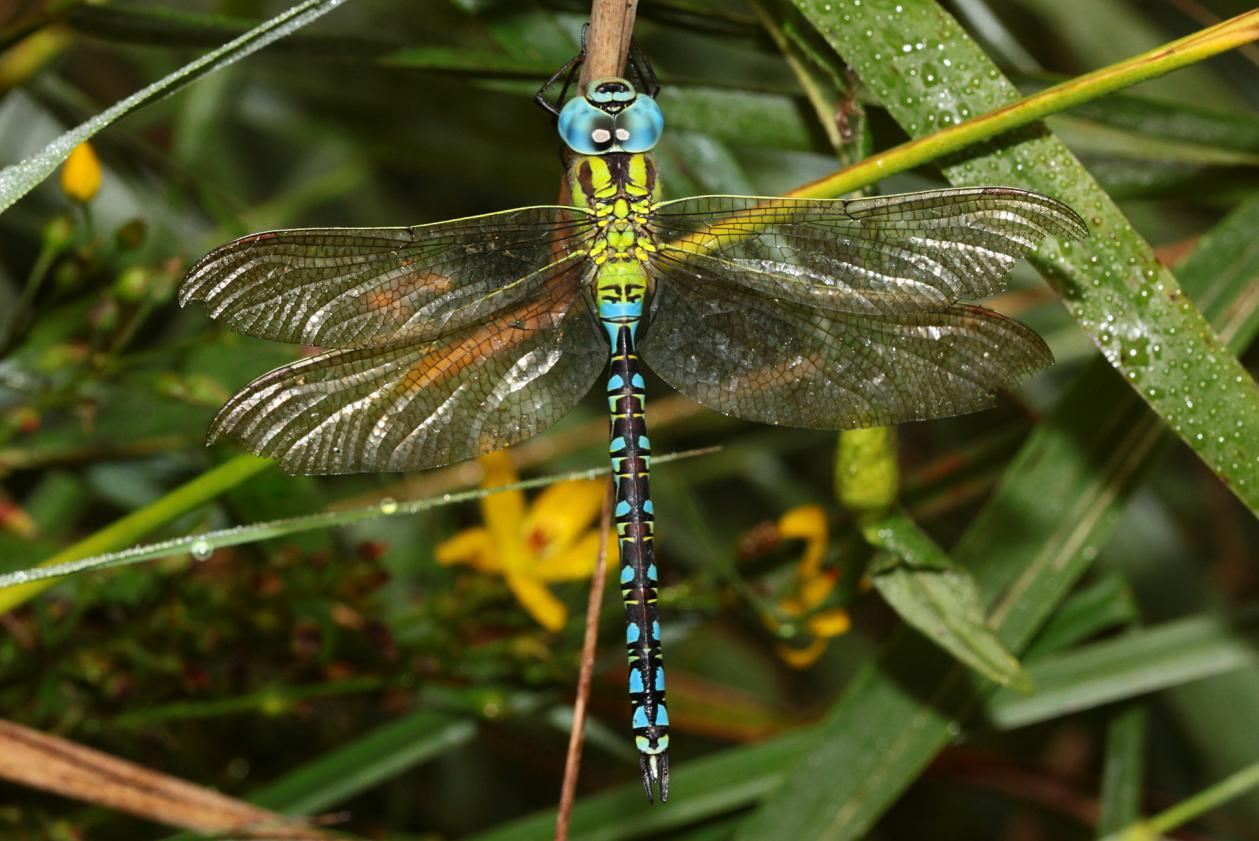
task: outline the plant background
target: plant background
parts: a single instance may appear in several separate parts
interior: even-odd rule
[[[943,547],[955,546],[1000,481],[1024,492],[1000,513],[1011,543],[1098,520],[1081,549],[1085,573],[1024,656],[1039,693],[989,695],[931,765],[889,760],[882,775],[851,787],[825,767],[810,780],[782,775],[815,745],[805,726],[824,718],[876,753],[916,725],[850,693],[856,680],[912,698],[943,655],[908,638],[878,594],[856,586],[868,549],[834,497],[835,435],[746,424],[702,410],[649,379],[649,420],[657,453],[719,444],[720,452],[661,467],[653,477],[659,519],[677,776],[671,805],[646,809],[625,723],[616,590],[608,594],[575,838],[859,837],[908,838],[1079,839],[1156,812],[1259,762],[1259,661],[1254,657],[1259,526],[1226,484],[1171,435],[1133,457],[1131,482],[1095,502],[1082,489],[1109,479],[1091,455],[1073,476],[1085,505],[1062,506],[1075,484],[1042,484],[1055,467],[1015,457],[1022,446],[1068,428],[1068,453],[1108,452],[1151,416],[1098,361],[1093,342],[1026,262],[998,304],[1043,333],[1059,362],[988,413],[902,427],[899,452],[905,509]],[[100,191],[83,204],[51,179],[0,216],[0,570],[28,568],[236,454],[229,444],[205,450],[201,436],[217,405],[251,377],[293,357],[297,348],[239,337],[174,304],[174,287],[191,260],[231,236],[283,226],[411,224],[554,200],[560,176],[552,124],[530,101],[539,80],[573,54],[583,3],[354,0],[308,28],[117,123],[93,141],[104,171]],[[538,628],[498,579],[435,563],[435,546],[481,517],[473,504],[218,550],[202,564],[189,556],[71,578],[5,616],[0,641],[0,708],[6,718],[280,810],[350,813],[339,829],[369,838],[549,838],[580,644],[584,586],[556,586],[574,616],[556,635]],[[669,0],[643,3],[636,35],[661,72],[669,131],[657,152],[668,195],[781,192],[834,171],[868,143],[883,150],[906,135],[812,29],[822,11]],[[1259,56],[1243,50],[1194,66],[1048,121],[1169,266],[1202,248],[1191,275],[1232,284],[1220,310],[1250,336],[1259,264],[1251,241],[1259,223]],[[0,24],[0,161],[22,160],[59,133],[285,7],[281,3],[19,3]],[[945,6],[1024,91],[1106,65],[1254,7],[1245,1],[962,0]],[[150,539],[474,486],[480,473],[468,465],[426,475],[305,478],[263,472],[162,526]],[[825,556],[853,622],[808,670],[789,667],[767,613],[790,588],[805,545],[775,533],[780,516],[803,505],[823,505],[831,525]],[[0,838],[164,838],[153,824],[12,785],[0,787]],[[597,392],[522,456],[526,476],[590,467],[607,458],[602,398]],[[1185,830],[1184,838],[1259,839],[1259,794],[1246,794]],[[880,181],[880,193],[943,185],[933,166]],[[786,829],[797,813],[864,813],[849,825]],[[983,568],[1023,563],[990,528]]]

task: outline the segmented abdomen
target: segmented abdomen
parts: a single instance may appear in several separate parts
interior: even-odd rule
[[[620,581],[627,619],[627,650],[629,662],[629,688],[636,745],[640,753],[645,787],[651,798],[651,782],[659,782],[661,800],[667,799],[668,783],[667,749],[669,720],[665,704],[665,681],[657,613],[657,574],[654,558],[654,513],[649,491],[650,447],[644,416],[644,384],[633,342],[634,325],[606,323],[614,339],[608,394],[611,417],[610,453],[616,490],[614,511],[621,561]]]

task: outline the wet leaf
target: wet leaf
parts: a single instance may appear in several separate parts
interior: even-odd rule
[[[1107,364],[1092,364],[1035,430],[1006,471],[991,500],[952,551],[953,560],[971,570],[1001,640],[1017,653],[1025,646],[1096,557],[1159,445],[1161,424]],[[823,723],[818,741],[799,760],[778,791],[742,826],[738,839],[759,839],[779,832],[793,838],[857,839],[863,836],[883,812],[955,735],[985,693],[967,681],[965,671],[914,633],[897,634],[848,686]],[[1259,224],[1259,202],[1250,202],[1235,211],[1204,240],[1179,274],[1233,350],[1247,346],[1259,330],[1259,282],[1259,245],[1252,233]]]
[[[956,186],[999,184],[1045,192],[1075,208],[1087,220],[1092,238],[1080,243],[1045,242],[1031,258],[1093,341],[1129,384],[1254,513],[1259,513],[1259,386],[1223,344],[1180,286],[1110,198],[1061,141],[1037,122],[964,146],[957,134],[958,150],[942,162],[945,175]],[[985,114],[1009,115],[1019,93],[949,15],[932,1],[845,3],[841,9],[820,0],[796,0],[798,6],[911,136],[919,139]],[[1244,42],[1259,35],[1259,12],[1250,12],[1215,28],[1098,72],[1098,80],[1147,79],[1158,60],[1187,62],[1208,50]],[[1039,103],[1047,114],[1070,101],[1070,90],[1045,91]],[[809,194],[850,188],[836,177],[811,185]],[[925,139],[920,147],[923,158],[955,147]]]

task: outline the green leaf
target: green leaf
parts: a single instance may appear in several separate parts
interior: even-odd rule
[[[4,613],[38,594],[52,584],[52,578],[42,574],[59,567],[72,566],[81,559],[125,547],[178,516],[205,503],[271,466],[273,462],[246,453],[219,465],[174,489],[152,503],[134,511],[87,537],[56,553],[36,567],[9,573],[2,577],[9,582],[0,593],[0,613]]]
[[[1070,43],[1073,54],[1092,66],[1105,65],[1146,49],[1159,42],[1163,31],[1155,17],[1135,3],[1101,3],[1089,5],[1087,14],[1083,14],[1081,7],[1055,0],[1020,0],[1025,13],[1036,17],[1045,39],[1051,43]],[[1237,104],[1237,98],[1209,67],[1192,67],[1183,72],[1154,82],[1147,89],[1191,102],[1230,105]]]
[[[478,728],[474,722],[426,710],[422,710],[377,728],[282,777],[248,796],[250,802],[278,812],[294,815],[311,815],[340,804],[429,760],[465,745],[475,737]],[[204,836],[181,832],[165,841],[191,841]]]
[[[718,139],[734,144],[803,151],[819,148],[823,141],[822,136],[803,116],[803,103],[799,98],[775,93],[750,92],[699,86],[669,86],[661,92],[661,106],[668,115],[670,131],[678,129],[707,133]]]
[[[1092,237],[1083,243],[1045,242],[1031,258],[1093,341],[1129,384],[1253,512],[1259,513],[1259,385],[1225,347],[1167,269],[1066,146],[1033,120],[1254,39],[1259,31],[1259,11],[1249,13],[1020,102],[1018,92],[951,17],[930,0],[874,0],[840,10],[821,0],[797,0],[797,5],[879,98],[898,123],[919,141],[881,155],[846,172],[819,181],[792,195],[841,194],[858,182],[953,154],[943,165],[944,174],[955,185],[1001,184],[1045,192],[1076,208],[1088,222]]]
[[[871,571],[878,591],[905,621],[962,662],[995,682],[1023,691],[1029,691],[1033,685],[1019,663],[987,624],[979,594],[969,573],[955,566],[945,553],[901,511],[894,511],[864,526],[863,532],[870,543],[894,556],[882,562],[876,562]]]
[[[1013,651],[1021,650],[1094,559],[1110,533],[1161,437],[1161,425],[1109,366],[1100,362],[1091,366],[1035,430],[1008,469],[988,505],[951,553],[955,562],[971,570],[1000,637]],[[858,839],[954,736],[985,691],[967,682],[965,671],[917,635],[902,631],[854,678],[830,712],[807,753],[800,758],[779,789],[743,826],[737,838]],[[1259,245],[1252,233],[1259,228],[1259,202],[1247,202],[1200,242],[1199,249],[1180,270],[1181,277],[1232,349],[1246,347],[1259,326],[1255,300],[1259,293]]]
[[[1110,574],[1074,592],[1039,632],[1025,654],[1025,659],[1030,660],[1044,654],[1055,653],[1105,630],[1130,624],[1139,619],[1140,613],[1135,597],[1129,584],[1118,575]]]
[[[1200,616],[1170,622],[1028,663],[1027,669],[1036,687],[1035,693],[1025,696],[1001,689],[990,698],[985,713],[989,722],[1000,729],[1011,729],[1201,679],[1259,663],[1259,609],[1251,609],[1234,615]]]
[[[306,0],[124,99],[49,143],[42,151],[18,163],[0,170],[0,212],[4,211],[40,183],[64,161],[75,147],[119,119],[142,107],[176,91],[200,77],[226,66],[301,28],[340,5],[345,0]]]
[[[641,784],[635,782],[581,800],[574,809],[570,830],[570,841],[621,841],[675,829],[743,808],[761,798],[781,781],[783,770],[793,758],[818,736],[813,729],[799,731],[761,744],[733,748],[708,757],[690,760],[671,769],[671,799],[665,808],[645,808]],[[476,837],[473,841],[545,841],[554,837],[556,816],[553,810],[545,810]]]
[[[201,555],[223,548],[388,517],[409,516],[423,511],[475,500],[498,493],[542,487],[565,481],[596,478],[612,472],[607,466],[535,478],[490,488],[480,488],[400,503],[390,499],[371,505],[277,519],[168,539],[158,543],[127,546],[152,529],[234,487],[274,464],[272,460],[245,453],[199,476],[37,566],[0,574],[0,612],[8,610],[41,591],[59,577],[187,554]],[[653,459],[657,465],[708,452],[712,449],[665,454]]]
[[[447,72],[462,72],[510,77],[519,77],[535,80],[541,76],[544,80],[555,68],[547,69],[548,65],[514,56],[487,50],[471,50],[463,48],[428,46],[406,47],[386,54],[379,59],[380,63],[388,66],[418,70],[431,70]]]
[[[270,809],[295,814],[309,814],[332,807],[441,754],[467,744],[477,733],[475,722],[431,711],[422,710],[375,729],[313,762],[309,763],[250,795],[249,800]]]
[[[1135,704],[1118,710],[1112,717],[1107,727],[1105,755],[1102,772],[1102,792],[1097,828],[1097,837],[1103,837],[1138,819],[1140,815],[1145,772],[1145,735],[1148,723],[1148,714],[1143,704]]]
[[[1259,617],[1251,613],[1171,622],[1109,641],[1095,644],[1043,664],[1029,664],[1028,671],[1040,691],[1053,695],[1040,709],[1037,720],[1048,720],[1161,688],[1197,680],[1254,662],[1259,655],[1247,651],[1259,630]],[[581,800],[574,810],[574,841],[616,841],[673,829],[746,807],[771,792],[798,757],[825,737],[826,728],[807,728],[755,745],[730,748],[710,756],[677,764],[672,771],[671,791],[678,793],[666,809],[643,810],[641,786],[635,782]],[[475,839],[479,841],[521,841],[550,838],[554,828],[554,811],[544,810]],[[1093,691],[1097,684],[1074,695],[1069,682],[1057,683],[1066,673],[1091,670],[1091,677],[1103,682],[1116,662],[1125,671],[1111,680],[1110,691]],[[1003,690],[988,708],[993,723],[1002,728],[1030,723],[1006,718],[1005,703],[1019,704],[1023,697]],[[1160,645],[1169,645],[1177,652],[1174,666],[1160,674],[1157,652]],[[837,793],[847,784],[846,776],[818,779],[823,788],[834,782]],[[1125,680],[1135,677],[1132,691],[1124,692]],[[1208,665],[1200,669],[1192,667],[1195,656]],[[624,819],[630,812],[636,816],[632,823]],[[1236,622],[1244,623],[1244,631],[1233,626]],[[757,837],[798,837],[784,834]],[[270,802],[263,804],[277,808],[284,805]],[[904,726],[919,723],[911,718]],[[886,732],[876,738],[887,740]]]

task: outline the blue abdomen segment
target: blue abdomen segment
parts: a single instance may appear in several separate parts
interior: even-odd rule
[[[619,333],[624,328],[629,330],[630,345],[633,346],[637,325],[643,310],[642,299],[634,301],[600,301],[598,305],[599,318],[608,334],[615,355]],[[609,397],[611,400],[613,385],[617,376],[614,370],[609,382]],[[630,381],[627,377],[617,386],[618,392]],[[642,383],[642,376],[637,374],[639,383]]]
[[[634,346],[635,318],[618,302],[600,302],[599,310],[613,346],[608,392],[611,415],[610,454],[616,491],[614,512],[621,560],[620,582],[627,618],[626,644],[629,667],[629,690],[632,708],[631,720],[647,795],[650,800],[657,785],[661,802],[668,799],[668,715],[665,703],[663,662],[657,613],[658,586],[654,552],[654,519],[649,487],[650,451],[644,416],[644,384]],[[642,302],[636,302],[640,314]]]

